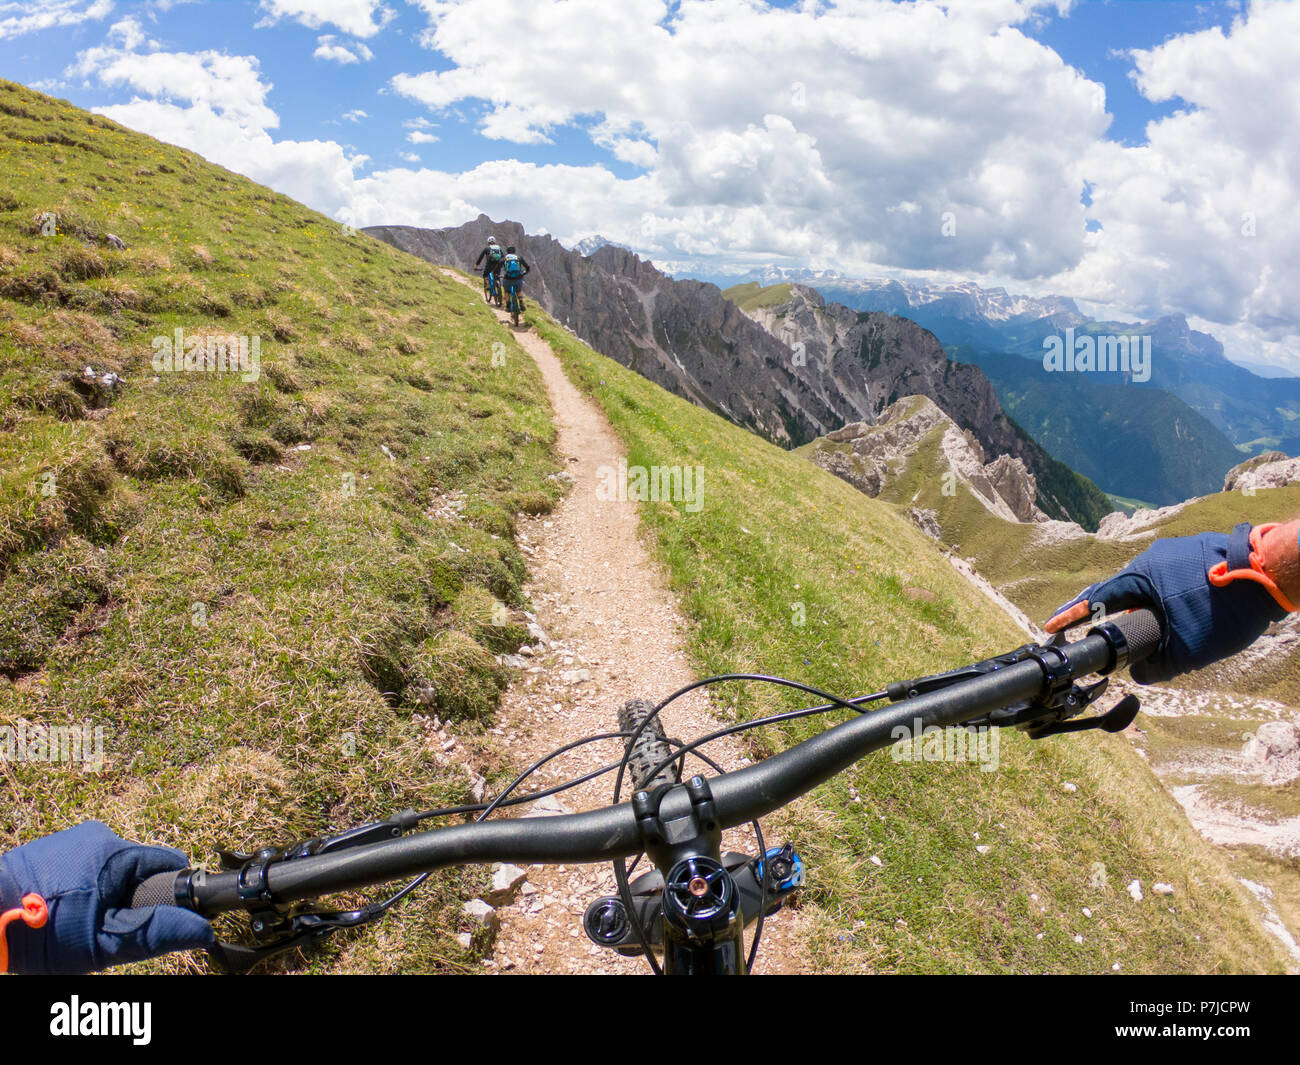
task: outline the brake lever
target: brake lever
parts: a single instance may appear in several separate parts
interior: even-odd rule
[[[1027,735],[1034,740],[1057,734],[1097,729],[1110,733],[1121,732],[1132,724],[1140,709],[1140,702],[1134,694],[1128,694],[1106,713],[1080,720],[1050,722],[1026,728]]]
[[[262,945],[253,947],[221,941],[214,942],[207,950],[217,968],[226,973],[236,975],[246,973],[262,962],[274,956],[297,948],[301,948],[336,931],[338,927],[323,920],[320,914],[305,913],[282,919],[273,929],[261,924],[262,918],[255,917],[253,922],[254,936],[270,940]]]

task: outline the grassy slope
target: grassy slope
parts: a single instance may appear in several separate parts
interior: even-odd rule
[[[1040,622],[1085,586],[1119,571],[1158,536],[1186,536],[1209,530],[1228,531],[1241,520],[1259,524],[1300,514],[1300,485],[1258,491],[1253,495],[1219,493],[1199,499],[1151,527],[1150,534],[1131,541],[1099,540],[1090,536],[1053,543],[1038,537],[1030,526],[1008,523],[989,514],[963,486],[952,496],[942,495],[940,476],[946,468],[936,437],[926,442],[903,475],[881,495],[886,501],[935,509],[947,543],[972,560],[1002,593]],[[1194,718],[1142,716],[1145,747],[1155,762],[1195,760],[1199,752],[1221,748],[1240,749],[1243,736],[1273,714],[1250,708],[1251,699],[1271,699],[1290,708],[1291,717],[1300,718],[1300,656],[1293,653],[1254,663],[1245,671],[1228,661],[1174,680],[1170,686],[1209,694]],[[1300,925],[1300,872],[1294,861],[1282,861],[1255,848],[1233,848],[1233,868],[1243,876],[1267,882],[1278,894],[1278,903],[1293,929]],[[1300,817],[1300,788],[1294,783],[1284,786],[1209,784],[1207,793],[1281,817]],[[1203,782],[1203,778],[1173,773],[1168,784]]]
[[[765,287],[756,282],[750,282],[733,286],[723,291],[723,296],[735,304],[743,310],[748,311],[770,306],[778,306],[790,301],[791,284],[778,284]]]
[[[48,764],[0,762],[0,847],[94,815],[127,834],[176,845],[210,865],[215,847],[280,842],[468,795],[467,773],[435,755],[423,716],[436,712],[469,740],[490,717],[505,678],[493,655],[520,642],[519,624],[493,625],[494,599],[520,607],[524,561],[510,540],[515,514],[553,505],[553,428],[539,373],[475,298],[431,267],[194,156],[8,82],[0,85],[0,435],[0,722],[87,723],[104,727],[108,766],[97,775]],[[443,874],[424,898],[375,930],[336,942],[308,962],[314,969],[422,970],[460,967],[466,959],[453,939],[458,901],[482,873]],[[153,372],[151,339],[176,329],[261,336],[261,375]],[[75,382],[85,366],[122,375],[124,387],[93,389]],[[39,215],[57,213],[59,233],[41,236]],[[500,341],[507,369],[492,369],[492,344]],[[108,248],[105,233],[120,235],[129,250]]]
[[[881,754],[824,786],[787,816],[785,826],[809,857],[821,964],[834,970],[1108,972],[1117,961],[1125,971],[1271,970],[1279,967],[1275,949],[1243,909],[1241,890],[1122,738],[1108,737],[1033,742],[1004,735],[998,772],[952,763],[901,764]],[[704,506],[697,514],[668,503],[644,506],[643,522],[695,627],[690,648],[701,671],[754,670],[782,674],[845,693],[876,690],[889,680],[936,671],[1016,645],[1019,636],[891,506],[865,497],[829,474],[675,397],[582,345],[560,327],[534,315],[572,378],[601,405],[628,446],[631,464],[703,466]],[[800,703],[781,689],[746,686],[723,695],[723,709],[743,718]],[[1133,879],[1175,881],[1177,902],[1132,903],[1122,887]],[[819,726],[801,723],[766,739],[774,750]],[[1091,886],[1098,863],[1106,869],[1107,889]],[[806,624],[795,624],[801,602]]]

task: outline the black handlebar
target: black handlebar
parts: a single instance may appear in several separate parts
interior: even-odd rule
[[[282,904],[406,878],[451,865],[497,862],[562,864],[606,861],[630,856],[640,850],[640,835],[631,802],[571,815],[479,822],[436,829],[325,854],[260,865],[255,871],[162,873],[149,878],[136,889],[133,906],[176,904],[209,915],[271,903]],[[1104,673],[1151,656],[1163,642],[1161,621],[1150,610],[1139,610],[1107,620],[1077,642],[1054,647],[1050,668],[1042,656],[1032,656],[920,694],[831,728],[757,764],[710,779],[716,813],[725,829],[753,821],[783,806],[870,753],[894,743],[896,730],[960,725],[996,709],[1041,696],[1048,686],[1093,673]],[[691,803],[684,788],[675,787],[663,795],[660,816],[665,823],[688,815]]]

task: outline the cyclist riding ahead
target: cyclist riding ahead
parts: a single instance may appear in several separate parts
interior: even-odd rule
[[[526,261],[517,252],[515,246],[511,245],[506,248],[502,271],[505,285],[507,306],[514,313],[516,325],[518,322],[518,316],[524,309],[522,294],[524,277],[531,271]]]
[[[487,244],[480,253],[474,264],[475,271],[479,269],[479,264],[483,262],[482,273],[485,299],[501,304],[501,274],[505,261],[505,253],[494,235],[488,238]]]
[[[200,946],[220,951],[205,913],[269,905],[279,899],[310,898],[306,869],[332,867],[334,890],[358,884],[363,846],[335,855],[362,832],[370,849],[388,855],[369,879],[377,883],[487,853],[477,829],[492,830],[530,860],[545,860],[550,842],[538,828],[520,836],[518,819],[461,826],[398,838],[416,814],[402,814],[386,822],[304,844],[280,857],[247,862],[236,876],[183,874],[187,859],[178,850],[129,843],[94,821],[32,841],[0,857],[0,971],[74,974]],[[1232,531],[1158,540],[1116,576],[1091,586],[1057,610],[1046,626],[1053,634],[1083,621],[1099,626],[1072,647],[1089,664],[1077,672],[1107,672],[1132,656],[1131,674],[1139,684],[1158,683],[1243,650],[1300,602],[1300,519],[1281,524],[1239,525]],[[1043,702],[1008,704],[1010,685],[1045,686],[1068,703],[1097,688],[1067,690],[1077,662],[1035,644],[968,681],[972,668],[892,686],[888,694],[954,724],[974,721],[980,710],[955,705],[982,684],[981,708],[1006,707],[997,723],[1024,721],[1026,713],[1040,713]],[[752,811],[776,808],[766,794],[799,794],[817,782],[803,765],[821,756],[795,749],[716,780],[713,792],[699,775],[675,787],[689,793],[690,807],[678,795],[673,809],[714,829],[748,820]],[[759,917],[788,870],[776,871],[782,855],[769,851],[743,869],[724,854],[728,873],[695,856],[677,863],[691,866],[690,880],[659,879],[654,903],[666,912],[677,887],[683,888],[677,921],[716,920],[715,882],[749,893],[742,912]],[[627,855],[668,845],[658,813],[672,793],[640,784],[632,805],[640,843],[624,816],[587,814],[545,819],[547,824],[596,818],[578,852],[589,862],[596,851]],[[629,932],[629,915],[641,935],[646,921],[605,899],[586,931],[613,950],[652,941]],[[1089,727],[1125,728],[1136,711],[1136,701],[1126,719],[1117,706],[1109,714],[1077,720],[1030,716],[1027,724],[1042,736]],[[329,922],[336,928],[358,924],[354,914],[308,914],[292,943],[305,942]],[[894,712],[883,708],[821,733],[823,749],[837,732],[858,737]],[[448,841],[438,862],[410,853],[441,834]],[[654,720],[627,712],[629,758],[638,735]],[[859,745],[840,758],[841,767],[862,756],[863,746]],[[762,786],[741,784],[766,773]],[[661,771],[678,756],[674,752],[655,769]],[[876,750],[890,742],[886,737],[867,746]],[[611,850],[607,841],[615,836],[622,850]],[[162,891],[147,888],[161,879]]]

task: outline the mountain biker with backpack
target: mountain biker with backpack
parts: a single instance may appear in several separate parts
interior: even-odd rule
[[[474,269],[478,272],[480,263],[484,264],[482,268],[482,277],[486,293],[491,291],[490,275],[495,275],[496,285],[500,286],[501,274],[505,261],[505,253],[494,235],[488,238],[487,244],[480,253],[474,264]]]
[[[518,302],[519,310],[523,311],[523,302],[522,295],[524,278],[530,270],[529,264],[517,253],[515,246],[507,246],[503,263],[502,274],[506,291],[507,301],[513,292]]]
[[[180,906],[131,907],[134,886],[155,873],[184,869],[188,862],[179,850],[128,843],[100,822],[88,822],[28,843],[0,856],[0,971],[31,973],[78,973],[212,944],[215,936],[207,919]],[[1053,634],[1080,622],[1098,622],[1104,614],[1146,606],[1160,615],[1165,640],[1156,654],[1130,668],[1134,680],[1143,684],[1160,682],[1241,651],[1300,602],[1300,520],[1255,526],[1239,524],[1231,534],[1212,533],[1158,540],[1115,576],[1091,586],[1057,610],[1045,627]]]

